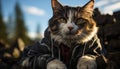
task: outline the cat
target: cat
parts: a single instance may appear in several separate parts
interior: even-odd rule
[[[97,28],[96,23],[92,17],[93,14],[94,0],[90,0],[87,4],[82,7],[76,7],[64,6],[61,4],[56,0],[51,0],[52,7],[53,11],[53,15],[50,19],[49,21],[49,25],[45,32],[45,35],[41,42],[39,42],[31,46],[28,47],[30,48],[25,49],[25,57],[23,57],[22,64],[22,66],[29,66],[34,69],[97,69],[99,66],[96,60],[99,56],[103,56],[102,51],[102,47],[99,40],[97,36],[98,26]],[[105,60],[103,59],[102,59],[103,61]]]
[[[75,7],[63,6],[56,0],[52,0],[53,17],[51,18],[49,22],[49,26],[51,34],[51,38],[60,43],[62,43],[70,47],[72,46],[72,43],[83,43],[87,42],[93,38],[96,34],[98,29],[96,26],[96,24],[92,17],[93,12],[94,0],[92,0],[85,5],[86,6],[80,7]],[[77,66],[77,69],[96,69],[96,64],[95,59],[87,56],[84,56],[80,58]],[[66,69],[65,65],[60,61],[59,60],[55,60],[51,62],[48,65],[47,69],[53,69],[57,69],[56,65],[57,67],[58,65],[58,69],[65,69]],[[55,68],[54,67],[54,63],[55,65]],[[53,68],[51,68],[52,66]],[[64,68],[61,68],[62,67]]]

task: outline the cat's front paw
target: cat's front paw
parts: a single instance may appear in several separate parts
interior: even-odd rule
[[[77,69],[97,69],[97,65],[94,57],[88,56],[81,56],[83,57],[79,58],[77,66]]]
[[[51,61],[47,64],[47,69],[67,69],[64,63],[59,60],[55,59]]]

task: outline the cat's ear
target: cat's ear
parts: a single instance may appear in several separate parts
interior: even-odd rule
[[[87,4],[83,6],[83,9],[88,12],[93,13],[94,7],[94,0],[90,0]]]
[[[51,2],[53,11],[54,13],[57,12],[63,8],[63,6],[57,1],[59,0],[52,0]]]

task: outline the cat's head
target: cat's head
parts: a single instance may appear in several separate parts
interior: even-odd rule
[[[94,0],[89,1],[87,4],[82,7],[76,7],[64,6],[60,4],[57,0],[52,0],[52,2],[53,16],[49,21],[49,27],[51,34],[52,39],[61,43],[68,44],[72,43],[77,42],[83,43],[88,41],[92,39],[97,32],[97,29],[96,24],[92,17],[93,12]]]

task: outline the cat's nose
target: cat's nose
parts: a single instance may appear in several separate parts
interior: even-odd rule
[[[70,31],[74,29],[72,26],[69,26],[68,28]]]

